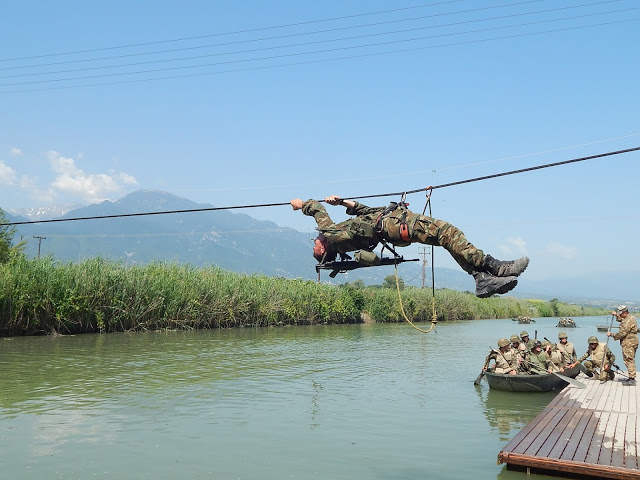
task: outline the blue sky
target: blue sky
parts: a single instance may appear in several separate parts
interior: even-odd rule
[[[640,6],[635,0],[603,1],[292,1],[37,1],[5,2],[0,20],[0,207],[6,209],[115,200],[137,189],[159,189],[215,206],[288,202],[292,198],[320,198],[333,193],[348,197],[408,190],[640,146]],[[563,276],[602,275],[603,281],[615,281],[615,273],[640,271],[640,257],[635,254],[640,226],[636,185],[640,172],[640,153],[636,152],[434,191],[432,201],[433,215],[459,226],[473,243],[499,259],[528,254],[532,260],[526,274],[535,279]],[[313,234],[314,221],[283,206],[242,211],[253,216]],[[436,250],[435,265],[458,268],[441,250]],[[424,209],[424,194],[407,198],[416,212]],[[336,221],[344,219],[343,208],[329,208]],[[367,205],[386,204],[391,198],[367,199]]]

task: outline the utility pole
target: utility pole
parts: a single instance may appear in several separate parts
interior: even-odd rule
[[[420,256],[421,254],[423,259],[422,264],[422,286],[423,290],[425,288],[426,270],[427,262],[426,257],[428,253],[427,252],[426,247],[421,247],[421,251],[419,253]]]
[[[41,243],[43,239],[47,239],[45,238],[47,237],[39,236],[34,235],[33,238],[37,238],[38,240],[38,259],[40,259],[41,247]]]

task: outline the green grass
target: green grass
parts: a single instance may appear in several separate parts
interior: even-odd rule
[[[0,265],[0,335],[31,335],[55,332],[70,333],[275,326],[310,324],[356,323],[364,321],[393,322],[404,321],[395,288],[372,288],[350,285],[335,286],[308,281],[231,273],[215,267],[202,268],[166,263],[127,267],[122,264],[98,258],[78,263],[59,263],[50,258],[36,259],[17,258]],[[439,321],[488,318],[509,318],[524,315],[533,317],[599,315],[604,311],[566,304],[508,298],[479,299],[470,293],[442,289],[436,291],[436,307]],[[413,322],[431,321],[432,315],[432,290],[407,287],[401,291],[404,310]]]

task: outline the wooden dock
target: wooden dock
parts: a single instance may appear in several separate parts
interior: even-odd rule
[[[640,479],[640,449],[638,445],[640,438],[640,422],[638,418],[640,411],[637,386],[628,386],[617,380],[601,383],[597,380],[581,375],[578,379],[587,386],[583,389],[569,385],[559,393],[549,405],[505,446],[498,456],[498,463],[505,463],[510,467],[551,474],[598,478],[621,479]]]

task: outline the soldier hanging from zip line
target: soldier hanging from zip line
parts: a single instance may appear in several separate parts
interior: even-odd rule
[[[356,201],[343,199],[335,194],[323,199],[327,204],[335,206],[340,205],[346,207],[346,212],[351,218],[338,224],[334,223],[321,203],[312,199],[304,201],[299,198],[290,201],[293,210],[301,210],[305,215],[314,217],[320,233],[314,241],[313,254],[319,263],[332,262],[340,254],[341,258],[349,258],[347,252],[356,251],[355,259],[369,266],[379,264],[380,260],[372,251],[380,242],[400,246],[407,246],[413,243],[441,246],[447,250],[462,269],[474,277],[476,285],[476,297],[485,298],[497,294],[503,294],[513,289],[517,284],[517,277],[528,267],[529,257],[524,257],[511,261],[499,261],[477,248],[468,241],[462,231],[447,222],[409,211],[404,202],[392,203],[387,207],[369,207]]]

